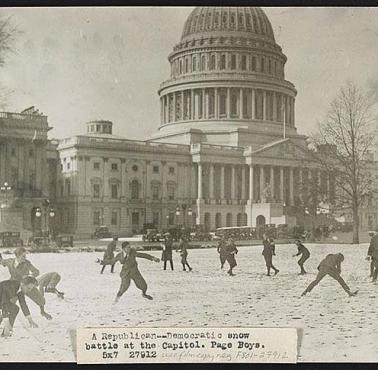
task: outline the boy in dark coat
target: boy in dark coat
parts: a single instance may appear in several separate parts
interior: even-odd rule
[[[163,243],[162,261],[164,261],[164,270],[166,270],[167,265],[167,261],[171,262],[170,263],[171,268],[172,272],[174,270],[173,263],[172,255],[173,241],[171,236],[170,235],[166,235],[165,240]]]
[[[264,233],[263,238],[263,249],[262,254],[264,257],[267,269],[267,276],[270,276],[270,272],[271,268],[275,271],[275,275],[280,271],[273,265],[272,260],[272,256],[275,255],[275,245],[272,239],[267,238],[267,237]]]
[[[26,276],[32,275],[33,277],[37,277],[39,274],[39,270],[33,266],[31,262],[26,259],[26,249],[22,247],[17,247],[14,253],[16,258],[2,259],[0,254],[0,264],[8,268],[9,272],[11,276],[10,279],[20,281]],[[45,313],[44,307],[46,302],[45,299],[36,286],[35,288],[27,292],[26,295],[40,307],[40,312],[42,316],[51,321],[52,316],[46,312]]]
[[[147,284],[140,272],[135,258],[144,258],[155,262],[159,262],[159,259],[148,254],[137,252],[127,241],[122,243],[122,250],[111,262],[115,264],[118,260],[122,265],[122,268],[120,273],[121,281],[121,285],[118,292],[116,296],[115,303],[119,301],[120,297],[126,292],[129,287],[132,279],[139,290],[143,291],[142,292],[142,296],[147,299],[154,299],[149,295],[147,293]]]
[[[186,265],[189,269],[189,271],[192,271],[192,269],[188,263],[187,260],[188,252],[187,250],[188,244],[187,240],[183,237],[181,237],[178,251],[180,253],[182,266],[183,266],[183,271],[186,271]]]
[[[233,240],[230,238],[229,238],[225,246],[226,259],[229,264],[230,268],[227,273],[231,276],[233,276],[236,274],[233,274],[233,268],[237,266],[235,256],[238,252],[238,251]]]
[[[298,261],[298,266],[299,264],[301,270],[300,274],[302,275],[307,273],[306,272],[303,266],[305,261],[310,257],[310,253],[308,249],[304,246],[300,240],[296,240],[295,243],[297,245],[298,249],[298,253],[292,256],[295,257],[301,255],[301,257]]]
[[[357,294],[357,291],[352,293],[349,287],[342,278],[340,274],[341,274],[341,264],[344,260],[343,254],[339,253],[337,254],[330,254],[325,257],[320,263],[318,267],[319,272],[315,280],[312,282],[310,284],[302,294],[303,296],[310,292],[326,275],[328,275],[335,279],[341,285],[344,290],[349,296],[353,296]]]
[[[32,320],[29,309],[26,303],[25,295],[37,287],[37,282],[35,278],[31,276],[26,276],[21,279],[21,281],[13,280],[7,280],[0,282],[0,323],[4,320],[5,322],[2,336],[7,337],[11,335],[14,323],[19,312],[19,308],[16,304],[17,300],[18,300],[22,311],[24,315],[28,320],[31,327],[37,327],[37,324]]]
[[[108,244],[106,251],[104,253],[103,259],[101,263],[103,266],[100,273],[103,274],[104,271],[106,266],[110,264],[109,261],[112,261],[114,258],[114,253],[116,249],[117,245],[118,238],[116,237],[114,237],[112,241]],[[114,273],[114,264],[111,264],[111,273]]]
[[[378,233],[374,232],[369,233],[370,237],[371,235],[371,240],[369,246],[367,254],[367,259],[371,261],[370,264],[370,277],[372,277],[375,282],[376,278],[374,280],[374,275],[377,270],[377,274],[378,273],[377,268],[378,264],[377,257],[374,258],[373,254],[378,254],[373,251],[378,251]]]
[[[225,237],[221,237],[223,238],[219,241],[217,248],[217,251],[219,254],[220,261],[221,265],[221,269],[223,269],[224,264],[226,261],[227,254],[226,249],[226,242]]]

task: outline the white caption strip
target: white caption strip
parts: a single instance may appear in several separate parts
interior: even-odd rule
[[[77,363],[82,364],[119,363],[177,363],[181,362],[222,363],[295,363],[297,359],[297,333],[295,328],[105,328],[82,328],[77,330]]]

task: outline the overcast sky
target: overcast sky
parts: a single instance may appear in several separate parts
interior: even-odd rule
[[[12,91],[3,110],[20,111],[29,106],[33,105],[49,117],[49,124],[55,128],[50,132],[50,137],[65,137],[85,132],[85,122],[96,119],[108,119],[114,122],[114,134],[125,136],[131,139],[144,139],[156,131],[159,124],[160,110],[157,92],[160,83],[169,77],[168,55],[180,38],[184,23],[193,8],[157,8],[140,7],[136,8],[0,8],[0,14],[10,15],[13,21],[22,32],[18,37],[15,53],[8,57],[6,65],[0,71],[0,83]],[[277,42],[282,48],[288,59],[286,66],[286,79],[294,83],[298,91],[296,102],[296,125],[300,133],[307,134],[326,113],[330,102],[340,87],[349,79],[367,89],[378,98],[378,9],[364,8],[263,8],[271,21]]]

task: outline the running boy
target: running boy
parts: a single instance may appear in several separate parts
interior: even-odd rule
[[[187,240],[183,237],[181,237],[178,251],[180,253],[182,266],[183,266],[183,271],[186,271],[186,266],[188,267],[189,271],[192,271],[192,269],[188,263],[187,260],[188,252],[187,250],[188,244]]]
[[[144,258],[155,262],[159,262],[161,261],[157,258],[148,254],[138,252],[130,246],[129,242],[122,242],[122,251],[113,259],[112,263],[120,262],[122,264],[122,268],[120,273],[121,281],[121,285],[118,292],[116,296],[115,303],[119,301],[120,297],[128,290],[132,279],[133,280],[138,289],[142,290],[142,295],[144,298],[152,300],[153,298],[147,294],[147,284],[145,280],[138,269],[138,265],[135,258]]]

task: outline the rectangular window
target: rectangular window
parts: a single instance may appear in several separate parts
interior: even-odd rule
[[[117,210],[113,210],[111,214],[111,225],[118,225],[118,212]]]
[[[157,228],[159,227],[159,212],[153,212],[152,217],[153,215],[153,223],[156,229]]]
[[[261,66],[260,70],[261,72],[265,72],[265,61],[264,57],[261,57]]]
[[[154,200],[158,200],[159,198],[159,186],[158,184],[154,184],[153,186],[152,184],[152,199]]]
[[[235,70],[236,68],[236,56],[237,55],[233,54],[231,56],[231,70]]]
[[[67,170],[70,170],[71,166],[70,162],[67,162]]]
[[[93,197],[96,198],[100,198],[100,185],[98,184],[93,184]]]
[[[113,199],[117,199],[118,197],[118,185],[116,184],[112,184],[111,187],[111,198]]]
[[[170,168],[169,166],[169,174],[174,174],[175,172],[175,168],[171,166]]]
[[[215,69],[216,59],[215,55],[211,55],[210,60],[210,64],[209,68],[210,67],[209,69],[211,70]]]
[[[170,226],[174,225],[175,214],[171,212],[172,213],[169,213],[168,221],[168,225]]]
[[[219,114],[222,116],[226,115],[226,98],[227,98],[225,94],[221,94],[220,97],[220,101]]]
[[[114,171],[118,171],[118,164],[116,163],[112,163],[111,166],[111,170]]]
[[[100,168],[100,163],[99,162],[95,162],[93,163],[93,167],[95,170],[99,170]]]
[[[100,225],[100,212],[99,210],[95,210],[93,214],[93,224],[96,225]]]
[[[66,191],[67,195],[70,195],[71,193],[71,187],[70,180],[68,179],[66,179],[65,183],[66,187]]]
[[[159,166],[153,166],[153,173],[159,173]]]
[[[195,72],[196,70],[196,58],[197,57],[193,56],[192,61],[192,71]]]
[[[16,149],[12,147],[11,150],[11,154],[12,156],[16,156]]]
[[[252,57],[252,61],[251,65],[252,71],[256,71],[256,57],[254,56]]]
[[[167,191],[168,199],[170,200],[174,200],[175,198],[175,186],[173,185],[168,185],[167,187]]]
[[[246,70],[247,64],[247,59],[246,55],[242,55],[241,65],[241,69],[244,71]]]

